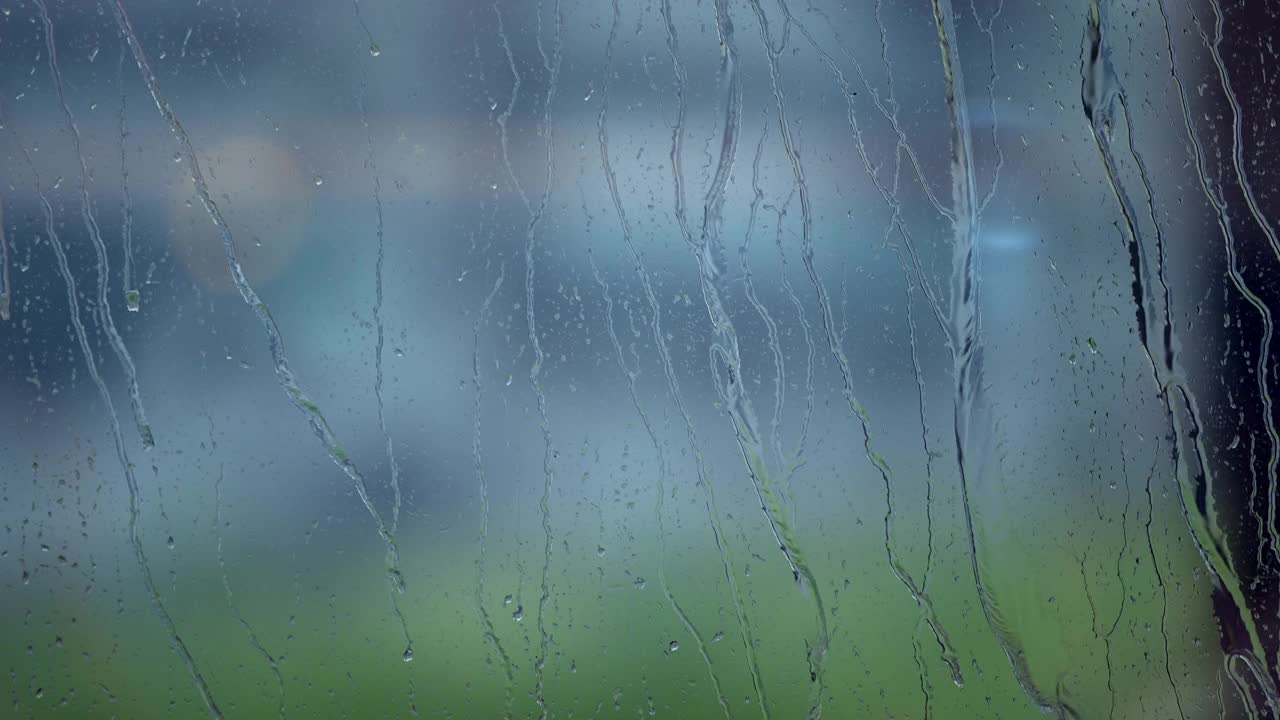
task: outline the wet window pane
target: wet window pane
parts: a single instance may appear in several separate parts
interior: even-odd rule
[[[1276,309],[1280,206],[1276,191],[1277,7],[1261,0],[1026,1],[1000,0],[436,0],[13,0],[0,4],[0,692],[4,717],[707,718],[1275,717],[1280,664]]]

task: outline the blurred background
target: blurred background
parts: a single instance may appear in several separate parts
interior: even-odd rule
[[[1277,234],[1274,8],[1263,0],[1114,2],[727,0],[443,0],[5,0],[0,6],[0,679],[5,717],[704,718],[1276,717],[1280,704],[1275,333]]]

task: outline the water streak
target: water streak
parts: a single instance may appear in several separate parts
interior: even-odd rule
[[[629,396],[653,447],[658,465],[655,508],[655,525],[659,540],[658,561],[659,583],[665,599],[686,630],[694,639],[696,647],[705,667],[717,700],[726,719],[730,719],[732,715],[702,634],[677,600],[668,583],[666,569],[666,535],[664,509],[668,464],[660,442],[649,416],[642,407],[636,385],[637,372],[628,368],[621,343],[616,333],[613,316],[614,302],[607,283],[596,266],[593,255],[588,256],[595,279],[601,288],[605,306],[606,329],[611,341],[619,368],[626,378]],[[619,0],[613,0],[610,32],[606,46],[605,77],[602,88],[601,106],[597,118],[597,135],[602,167],[615,212],[623,234],[624,242],[628,247],[634,248],[632,229],[624,209],[615,174],[612,167],[608,145],[607,119],[613,74],[613,50],[620,20]],[[645,285],[649,285],[648,275],[641,266],[637,268]]]
[[[115,452],[126,482],[129,512],[129,542],[142,577],[144,589],[161,619],[173,648],[182,661],[210,715],[215,720],[222,720],[223,715],[204,676],[198,668],[193,655],[178,632],[175,623],[158,591],[142,541],[139,529],[141,509],[139,489],[133,464],[129,457],[120,423],[109,390],[99,371],[80,311],[77,284],[68,263],[65,249],[57,233],[53,209],[43,189],[39,174],[29,152],[22,146],[22,152],[33,179],[44,217],[47,238],[54,252],[58,270],[64,282],[72,327],[90,376],[107,411]],[[5,125],[0,112],[0,126]]]
[[[194,147],[189,136],[162,92],[121,0],[112,0],[111,8],[118,28],[129,44],[137,66],[155,105],[178,141],[181,151],[180,156],[187,164],[198,198],[220,235],[228,271],[234,286],[244,302],[256,315],[266,335],[277,382],[296,409],[302,412],[313,432],[321,442],[328,456],[350,480],[386,548],[386,567],[388,579],[397,592],[404,593],[404,582],[399,566],[399,553],[395,538],[371,500],[364,476],[337,439],[320,408],[303,389],[291,368],[284,345],[284,339],[267,305],[250,284],[239,259],[238,245],[220,209],[213,198]],[[400,614],[397,618],[407,637],[407,624]]]
[[[98,278],[95,313],[117,358],[125,372],[133,415],[143,447],[149,449],[154,445],[154,437],[143,406],[137,373],[132,357],[115,325],[108,300],[109,270],[107,251],[94,212],[88,188],[90,174],[83,148],[80,130],[65,95],[63,78],[59,66],[53,25],[44,0],[35,0],[43,27],[50,72],[79,163],[79,192],[81,204],[81,216],[96,253]]]

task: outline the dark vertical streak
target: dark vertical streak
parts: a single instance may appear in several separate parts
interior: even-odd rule
[[[1184,383],[1175,378],[1164,381],[1162,391],[1171,428],[1174,432],[1173,452],[1176,464],[1179,454],[1180,435],[1169,389],[1176,387],[1181,394],[1192,425],[1193,449],[1200,464],[1199,472],[1186,480],[1177,475],[1184,514],[1191,536],[1208,569],[1230,596],[1234,612],[1248,632],[1251,652],[1265,658],[1265,652],[1222,537],[1212,517],[1206,517],[1204,508],[1196,507],[1197,517],[1193,520],[1186,496],[1188,480],[1205,484],[1206,490],[1212,487],[1210,474],[1204,464],[1199,430],[1201,423],[1194,397]],[[1228,208],[1221,192],[1214,189],[1208,175],[1204,150],[1193,123],[1186,89],[1178,73],[1169,18],[1163,0],[1156,0],[1162,20],[1169,61],[1169,71],[1177,89],[1184,127],[1190,144],[1201,190],[1215,213],[1228,258],[1228,276],[1233,287],[1260,315],[1264,327],[1255,374],[1266,414],[1271,416],[1271,399],[1266,387],[1265,371],[1269,364],[1269,351],[1274,325],[1270,309],[1248,286],[1240,270]],[[1269,675],[1263,674],[1259,680],[1268,703],[1278,703],[1277,692]],[[1270,513],[1275,511],[1275,485],[1272,477]]]
[[[1213,38],[1211,42],[1196,19],[1196,24],[1203,42],[1209,49],[1232,114],[1232,159],[1239,187],[1242,191],[1249,213],[1266,238],[1276,260],[1280,262],[1280,240],[1275,229],[1261,210],[1246,172],[1243,151],[1242,111],[1221,55],[1220,47],[1223,36],[1223,14],[1218,0],[1209,0],[1215,19]],[[1269,500],[1267,506],[1267,527],[1271,538],[1273,550],[1280,560],[1280,534],[1277,530],[1277,479],[1280,475],[1280,435],[1275,424],[1272,397],[1266,385],[1265,376],[1269,370],[1269,337],[1264,340],[1257,368],[1260,398],[1263,404],[1264,427],[1268,438],[1267,477],[1269,481]]]
[[[1214,607],[1226,640],[1224,646],[1238,643],[1223,626],[1223,620],[1235,621],[1245,628],[1249,648],[1230,647],[1228,652],[1242,660],[1254,675],[1263,698],[1274,712],[1280,712],[1280,700],[1270,676],[1258,663],[1265,653],[1253,614],[1249,611],[1238,576],[1223,537],[1216,533],[1205,519],[1204,492],[1213,485],[1208,464],[1200,412],[1194,397],[1184,384],[1171,381],[1163,394],[1174,440],[1170,448],[1182,514],[1190,538],[1211,576],[1216,589],[1227,591],[1214,597],[1226,607]],[[1181,435],[1183,429],[1173,408],[1172,390],[1177,390],[1190,425],[1187,429],[1191,458],[1197,463],[1193,473],[1190,462],[1186,463],[1186,478],[1183,474]]]
[[[1133,142],[1132,119],[1125,96],[1111,67],[1104,39],[1101,5],[1092,1],[1085,34],[1087,55],[1082,60],[1082,102],[1114,197],[1120,207],[1128,231],[1131,267],[1134,278],[1133,290],[1140,340],[1165,407],[1172,438],[1171,449],[1184,517],[1192,540],[1218,585],[1226,587],[1236,614],[1247,629],[1254,652],[1262,652],[1257,630],[1249,617],[1241,586],[1214,516],[1212,479],[1199,448],[1199,415],[1189,389],[1174,376],[1170,290],[1165,275],[1165,252],[1161,228],[1156,217],[1153,194],[1146,167]],[[1151,354],[1146,319],[1148,303],[1143,285],[1145,255],[1131,203],[1118,180],[1110,144],[1112,128],[1111,104],[1114,98],[1119,102],[1127,128],[1130,152],[1138,166],[1156,236],[1159,280],[1164,293],[1163,371]],[[1269,310],[1247,287],[1237,267],[1234,241],[1224,199],[1209,187],[1201,145],[1192,125],[1185,90],[1177,73],[1168,18],[1161,3],[1171,75],[1178,88],[1184,120],[1202,190],[1216,212],[1229,258],[1229,275],[1235,288],[1262,314],[1265,330],[1258,375],[1259,387],[1270,418],[1269,401],[1262,372],[1266,362],[1272,325]],[[1186,494],[1190,490],[1180,474],[1180,426],[1169,395],[1170,387],[1178,387],[1191,420],[1193,443],[1200,470],[1188,479],[1196,482],[1198,501],[1188,504]],[[1169,667],[1166,635],[1166,672],[1181,716],[1183,707]],[[1268,697],[1274,697],[1274,690],[1267,689]]]
[[[1107,48],[1103,44],[1101,10],[1097,0],[1091,0],[1088,19],[1086,24],[1081,69],[1081,95],[1082,107],[1101,160],[1108,185],[1121,211],[1127,234],[1130,263],[1133,280],[1132,289],[1140,345],[1149,363],[1155,383],[1160,386],[1160,372],[1150,348],[1147,314],[1148,306],[1143,279],[1145,274],[1143,270],[1145,254],[1132,203],[1118,179],[1117,165],[1112,153],[1110,143],[1113,127],[1111,104],[1118,98],[1125,109],[1126,126],[1132,123],[1123,100],[1124,96],[1109,60]],[[1154,204],[1149,205],[1154,220]]]

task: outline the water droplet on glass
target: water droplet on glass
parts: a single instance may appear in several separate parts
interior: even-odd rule
[[[513,601],[513,596],[509,594],[504,597],[503,604],[509,606]]]
[[[413,661],[414,657],[412,646],[408,646],[405,650],[403,656],[403,661],[407,663]]]
[[[679,644],[677,640],[672,640],[669,644],[668,652],[675,652],[679,650]]]
[[[377,43],[371,43],[369,50],[371,56],[376,57],[380,56],[382,51]]]
[[[136,312],[140,309],[140,291],[136,290],[127,290],[125,294],[127,311]]]
[[[517,607],[512,616],[516,622],[521,622],[524,616],[523,609],[523,605]]]
[[[174,549],[175,543],[174,539],[171,535],[167,539],[167,546],[170,550]]]
[[[314,177],[314,184],[318,187],[323,185],[323,178],[318,175]]]
[[[172,161],[179,164],[182,160],[181,154],[175,151],[172,156]]]
[[[718,631],[712,636],[711,642],[716,643],[722,640],[724,636],[723,631]]]
[[[639,576],[634,582],[635,589],[640,590],[644,590],[647,584],[645,579]]]

